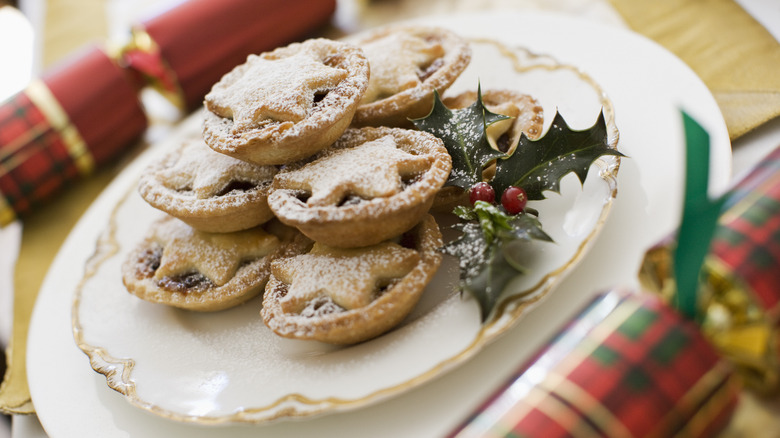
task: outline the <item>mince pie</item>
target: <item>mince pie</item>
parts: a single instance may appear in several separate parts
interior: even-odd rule
[[[249,55],[247,61],[222,77],[205,97],[204,105],[206,109],[203,127],[204,140],[213,150],[261,165],[289,163],[309,156],[332,143],[349,125],[355,110],[368,85],[369,67],[362,50],[349,44],[325,39],[312,39],[257,55]]]
[[[333,145],[306,161],[287,166],[275,176],[268,202],[275,215],[284,223],[297,228],[312,240],[334,247],[354,247],[372,245],[401,234],[414,226],[429,209],[435,195],[448,178],[452,162],[441,140],[428,133],[398,128],[366,128],[350,129]]]
[[[369,31],[346,40],[362,48],[369,60],[371,72],[368,88],[357,109],[353,122],[355,126],[410,126],[409,118],[424,117],[432,108],[434,89],[442,94],[457,78],[470,62],[471,50],[467,41],[449,30],[422,26],[399,26],[395,25]]]
[[[213,151],[199,138],[185,140],[179,147],[145,169],[139,182],[139,193],[152,206],[182,220],[199,231],[214,232],[230,232],[254,227],[271,219],[273,215],[267,204],[267,195],[273,176],[278,172],[275,166],[258,166]]]
[[[271,275],[264,294],[261,314],[267,326],[276,333],[284,337],[319,341],[336,344],[352,344],[378,336],[396,326],[412,309],[438,268],[442,255],[436,250],[442,246],[442,239],[438,226],[432,216],[426,215],[419,224],[397,239],[362,248],[332,248],[317,242],[308,253],[275,260],[271,266]]]
[[[268,279],[270,261],[276,257],[292,255],[300,248],[305,249],[303,241],[295,236],[300,234],[276,221],[271,221],[264,226],[230,233],[205,233],[194,229],[174,217],[166,216],[151,225],[144,240],[131,251],[122,267],[123,281],[128,291],[144,300],[190,310],[205,311],[215,311],[232,307],[261,293]]]

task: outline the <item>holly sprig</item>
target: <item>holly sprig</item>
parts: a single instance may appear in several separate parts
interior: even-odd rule
[[[482,172],[489,163],[499,158],[507,157],[504,153],[494,149],[489,144],[486,131],[486,127],[496,122],[510,118],[508,116],[492,113],[484,105],[482,100],[481,89],[478,89],[478,99],[471,105],[463,109],[453,111],[447,108],[442,101],[437,91],[434,92],[434,103],[431,112],[425,117],[412,121],[418,129],[428,132],[441,139],[452,158],[452,170],[446,185],[459,187],[467,191],[475,183],[482,180]]]
[[[484,201],[476,201],[472,207],[459,207],[453,212],[463,221],[453,226],[461,232],[459,238],[446,244],[442,249],[444,253],[458,257],[460,270],[460,288],[476,298],[480,307],[481,317],[484,322],[498,302],[501,294],[509,282],[518,275],[527,271],[519,260],[525,243],[535,239],[552,242],[552,238],[543,230],[537,217],[529,211],[510,216],[497,206]]]
[[[530,200],[540,200],[545,198],[543,191],[560,192],[560,180],[569,173],[575,173],[580,181],[584,184],[589,168],[595,160],[605,155],[623,156],[623,154],[609,146],[607,128],[603,112],[600,113],[594,125],[587,129],[579,131],[571,129],[561,115],[556,112],[551,125],[546,134],[538,140],[531,140],[522,133],[514,155],[501,157],[496,164],[496,173],[491,183],[498,193],[511,186],[523,187]]]
[[[443,252],[460,258],[460,288],[474,296],[479,304],[483,322],[492,313],[508,283],[526,270],[519,262],[521,253],[530,240],[553,241],[544,230],[534,209],[516,208],[517,202],[507,203],[507,193],[521,193],[523,207],[526,200],[543,200],[545,191],[560,192],[560,179],[573,171],[584,185],[589,168],[595,160],[604,155],[624,156],[609,145],[605,118],[602,112],[593,126],[582,131],[572,130],[557,111],[549,130],[539,140],[531,140],[523,133],[512,155],[493,149],[488,141],[487,126],[509,117],[491,112],[484,105],[479,87],[476,101],[466,108],[451,110],[444,105],[438,93],[434,93],[434,101],[431,112],[426,116],[412,121],[418,129],[431,133],[441,139],[452,158],[452,171],[446,184],[474,192],[478,188],[480,193],[472,207],[459,207],[454,212],[462,221],[454,226],[460,233],[459,237],[442,248]],[[489,185],[492,193],[503,193],[501,204],[483,200],[485,183]],[[495,162],[495,176],[489,181],[483,181],[483,170]]]

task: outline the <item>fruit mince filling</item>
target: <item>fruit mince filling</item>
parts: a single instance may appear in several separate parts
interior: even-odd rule
[[[437,58],[432,62],[426,66],[422,66],[417,70],[417,75],[420,81],[423,82],[430,77],[443,66],[444,62],[443,58]]]
[[[154,247],[145,249],[138,257],[136,262],[137,275],[141,278],[151,278],[159,267],[163,251],[162,246],[154,246]]]
[[[257,184],[247,181],[232,180],[221,190],[215,196],[223,196],[228,194],[234,191],[243,192],[247,192],[257,187]]]
[[[190,272],[172,277],[165,277],[157,281],[159,287],[172,292],[201,292],[215,287],[216,286],[209,278],[198,272]]]

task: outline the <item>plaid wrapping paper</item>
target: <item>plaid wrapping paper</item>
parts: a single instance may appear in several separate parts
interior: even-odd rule
[[[33,101],[29,96],[39,93],[41,85],[35,85],[37,93],[30,88],[27,92],[18,94],[0,108],[0,194],[0,224],[4,225],[14,220],[16,215],[27,212],[38,202],[48,197],[67,181],[89,172],[93,166],[91,156],[84,150],[73,151],[61,134],[63,127],[54,127],[45,114]]]
[[[599,297],[562,331],[526,365],[491,397],[451,437],[672,437],[676,436],[697,437],[713,436],[725,426],[735,407],[739,388],[728,363],[719,357],[693,324],[683,319],[654,296],[612,292]]]
[[[69,181],[91,173],[96,167],[112,159],[142,134],[146,127],[146,117],[137,98],[137,89],[121,69],[100,49],[89,48],[80,53],[68,63],[39,80],[35,80],[23,91],[14,96],[0,106],[0,226],[7,224],[31,210],[56,192]]]
[[[712,256],[728,267],[730,274],[738,278],[748,286],[760,305],[773,321],[777,321],[780,310],[780,147],[767,157],[743,180],[729,193],[727,208],[720,220],[711,248]]]
[[[780,270],[780,148],[777,148],[728,194],[728,203],[716,230],[704,271],[704,292],[706,313],[702,326],[706,334],[724,355],[734,362],[750,387],[760,392],[772,392],[780,388]]]

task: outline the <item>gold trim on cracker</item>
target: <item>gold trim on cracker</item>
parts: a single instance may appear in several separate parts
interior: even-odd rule
[[[42,80],[33,80],[28,86],[25,93],[46,118],[54,130],[59,132],[63,140],[65,147],[74,163],[82,175],[88,175],[94,170],[95,164],[94,159],[84,139],[70,120],[67,114],[57,100]]]
[[[165,98],[180,111],[186,111],[186,99],[177,74],[170,65],[162,56],[159,46],[150,34],[141,25],[131,28],[130,40],[127,44],[121,47],[114,47],[109,49],[110,56],[119,64],[124,65],[128,63],[123,59],[129,52],[139,52],[154,57],[157,61],[162,70],[164,75],[171,83],[172,88],[166,86],[160,79],[162,78],[147,75],[145,72],[140,72],[146,82],[146,84]]]

